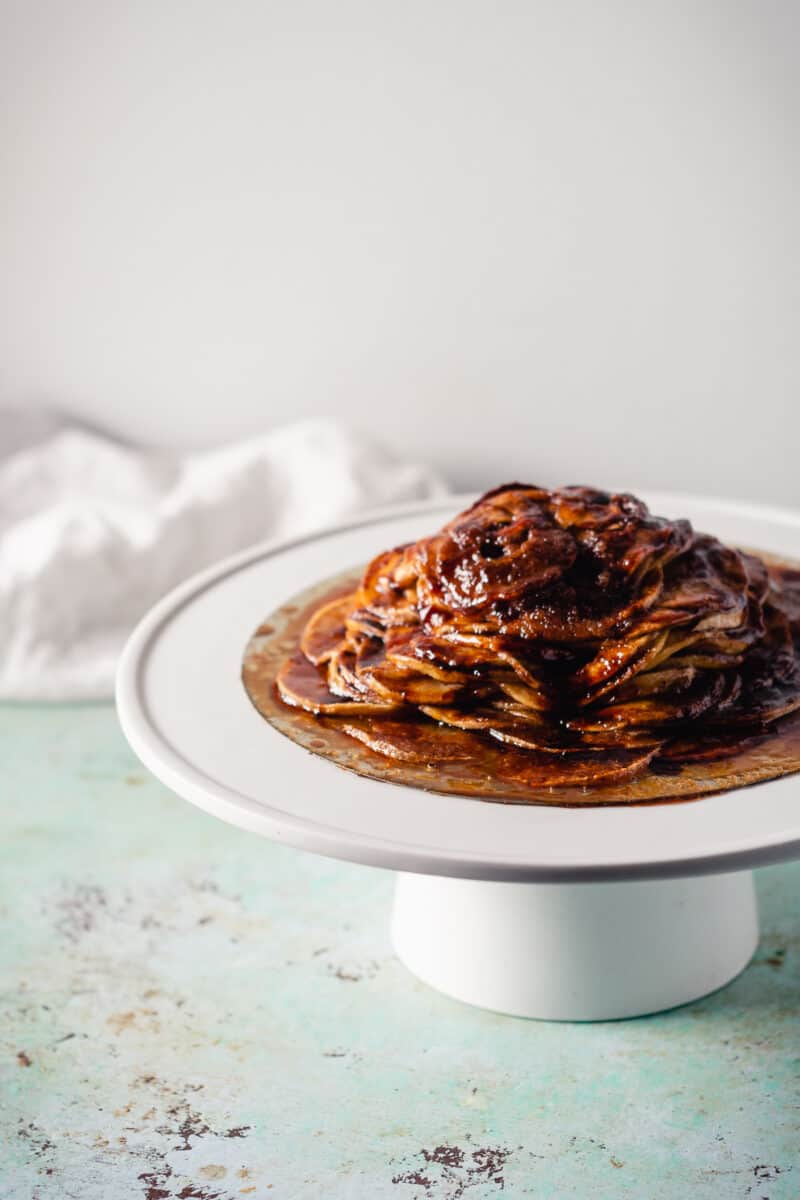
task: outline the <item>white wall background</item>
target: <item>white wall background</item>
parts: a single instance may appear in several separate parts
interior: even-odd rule
[[[0,245],[0,375],[4,400],[61,404],[123,432],[155,441],[203,445],[305,414],[335,412],[407,452],[444,464],[455,483],[474,484],[512,477],[629,486],[668,486],[800,504],[800,252],[800,7],[792,0],[648,2],[412,0],[231,0],[0,0],[3,148]]]

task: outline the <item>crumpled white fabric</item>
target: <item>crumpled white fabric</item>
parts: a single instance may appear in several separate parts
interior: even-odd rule
[[[157,599],[192,573],[227,555],[263,539],[300,534],[367,507],[443,494],[446,489],[433,470],[402,462],[365,439],[324,420],[305,421],[216,450],[189,453],[136,448],[87,429],[48,418],[0,411],[0,699],[92,699],[112,696],[115,664],[131,628]]]

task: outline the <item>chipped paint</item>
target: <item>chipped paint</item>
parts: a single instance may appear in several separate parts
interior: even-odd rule
[[[800,1192],[800,927],[800,865],[758,873],[764,937],[753,964],[733,985],[684,1009],[652,1018],[590,1026],[522,1022],[470,1009],[429,991],[396,963],[386,939],[392,879],[385,873],[306,856],[227,827],[178,800],[143,773],[127,750],[108,706],[0,708],[2,838],[0,850],[0,1195],[3,1200],[436,1200],[563,1199],[574,1195],[609,1200],[796,1200]]]
[[[393,1176],[391,1183],[408,1185],[422,1190],[425,1198],[446,1197],[450,1200],[460,1200],[468,1192],[492,1186],[497,1192],[505,1189],[505,1168],[512,1151],[502,1146],[487,1146],[465,1150],[458,1146],[443,1144],[432,1149],[422,1148],[414,1157],[423,1161],[424,1167],[413,1167]]]

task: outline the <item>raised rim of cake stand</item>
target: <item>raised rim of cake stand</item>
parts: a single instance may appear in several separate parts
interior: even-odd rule
[[[392,933],[399,957],[425,982],[471,1003],[518,1015],[574,1020],[636,1015],[684,1002],[724,984],[746,965],[758,936],[751,868],[800,856],[800,775],[714,796],[663,805],[568,808],[496,804],[451,794],[444,795],[359,777],[305,751],[274,729],[253,709],[240,680],[241,658],[246,641],[265,616],[310,583],[364,563],[384,548],[428,534],[474,498],[457,495],[377,510],[318,533],[254,547],[202,572],[169,594],[146,615],[128,641],[117,672],[117,706],[123,730],[141,761],[171,789],[200,808],[244,829],[305,850],[400,872]],[[669,493],[644,493],[654,512],[683,517],[728,541],[800,559],[800,514],[785,510]]]

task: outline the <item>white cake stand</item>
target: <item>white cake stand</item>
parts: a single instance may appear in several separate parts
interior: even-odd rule
[[[196,577],[162,600],[139,625],[126,647],[118,673],[117,700],[122,727],[139,758],[170,788],[202,809],[247,830],[306,850],[398,871],[392,935],[396,952],[409,969],[433,987],[472,1004],[515,1015],[564,1020],[593,1020],[640,1015],[689,1001],[728,983],[749,961],[759,937],[752,867],[800,856],[800,775],[691,802],[639,807],[583,808],[509,806],[362,779],[304,751],[267,724],[253,708],[239,680],[243,645],[262,619],[310,582],[362,564],[381,549],[430,533],[471,498],[457,497],[379,512],[311,538],[254,548]],[[800,558],[800,514],[672,495],[646,496],[655,512],[684,517],[727,541]]]

